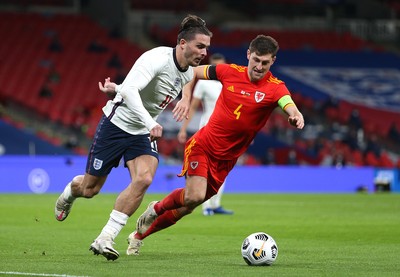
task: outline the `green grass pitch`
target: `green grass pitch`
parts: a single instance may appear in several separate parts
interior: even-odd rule
[[[235,211],[233,216],[218,215],[204,218],[199,208],[191,215],[184,218],[177,224],[146,239],[140,256],[127,256],[125,252],[127,245],[126,238],[133,229],[137,218],[151,200],[158,200],[164,195],[148,194],[137,213],[132,217],[115,241],[115,248],[121,253],[117,261],[107,261],[103,256],[95,256],[88,250],[92,241],[99,233],[107,220],[117,195],[111,194],[101,194],[92,199],[77,199],[69,217],[65,222],[57,222],[53,214],[54,204],[58,195],[51,194],[39,195],[0,194],[0,276],[30,275],[35,276],[400,276],[400,194],[383,194],[224,194],[223,199],[224,206]],[[240,254],[241,243],[246,236],[259,230],[272,235],[278,244],[279,254],[273,266],[261,267],[247,266]]]

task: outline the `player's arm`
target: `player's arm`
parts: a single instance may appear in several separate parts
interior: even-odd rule
[[[187,119],[189,115],[187,114],[190,113],[190,109],[183,111],[181,107],[177,107],[187,101],[189,101],[186,103],[190,103],[192,92],[196,83],[199,79],[210,79],[208,75],[208,71],[209,67],[214,67],[215,69],[215,66],[207,65],[201,65],[203,66],[198,66],[193,68],[194,74],[194,76],[192,80],[183,87],[182,94],[182,99],[178,102],[177,106],[173,109],[173,113],[174,117],[177,121],[182,121],[184,117],[185,118]],[[182,103],[181,104],[182,101],[186,101]]]
[[[290,96],[291,95],[285,95],[279,99],[278,104],[282,109],[288,116],[288,122],[293,126],[299,129],[303,129],[304,125],[305,125],[303,116],[298,109],[294,102]]]
[[[198,66],[194,68],[193,67],[194,72],[194,76],[192,80],[183,87],[182,94],[183,95],[181,100],[180,101],[180,102],[184,100],[185,99],[189,99],[189,104],[191,98],[192,92],[196,83],[199,79],[209,79],[207,74],[209,66],[210,67],[214,67],[216,66],[204,65],[202,66]],[[177,116],[179,111],[177,106],[173,109],[174,117],[178,120],[176,121],[181,121],[184,117],[187,119],[189,115],[188,114],[192,109],[190,108],[186,113],[180,112],[181,116],[182,117]],[[180,104],[179,101],[178,104]]]
[[[144,74],[139,70],[132,69],[122,84],[118,85],[110,81],[110,77],[105,79],[104,85],[99,81],[99,89],[104,93],[108,95],[116,95],[116,93],[120,93],[124,100],[127,104],[128,108],[133,112],[142,120],[149,131],[153,129],[158,124],[151,116],[145,108],[144,109],[143,103],[139,94],[140,89],[144,88],[149,83],[150,79],[147,74]]]
[[[189,124],[197,110],[201,102],[201,99],[194,97],[191,102],[189,114],[187,120],[183,121],[182,125],[178,133],[177,137],[179,142],[181,143],[185,143],[187,139],[187,128]]]
[[[182,88],[182,98],[178,102],[172,111],[173,115],[173,118],[178,122],[182,121],[184,119],[188,119],[190,111],[190,105],[191,97],[192,95],[191,90]]]
[[[211,78],[210,75],[215,74],[215,70],[216,66],[214,65],[201,65],[203,66],[198,66],[194,68],[194,77],[195,81],[194,83],[196,83],[196,81],[200,79],[204,79],[208,80],[211,79],[216,80],[216,78]]]
[[[133,113],[139,117],[149,131],[151,140],[154,140],[162,136],[162,126],[157,123],[152,117],[149,113],[144,106],[141,98],[139,93],[142,89],[146,87],[155,75],[155,73],[152,73],[152,69],[147,68],[143,63],[141,63],[133,67],[122,84],[116,86],[116,92],[121,94],[128,107]]]

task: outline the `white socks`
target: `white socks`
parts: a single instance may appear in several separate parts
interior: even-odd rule
[[[72,196],[71,187],[71,183],[72,182],[68,183],[63,192],[64,200],[65,200],[70,203],[72,203],[76,198]]]
[[[129,216],[123,213],[116,210],[112,210],[110,217],[107,223],[102,230],[99,236],[100,237],[111,237],[112,240],[114,240],[121,230],[126,224],[128,219],[129,219]],[[72,203],[76,198],[72,196],[71,185],[71,181],[65,188],[63,192],[63,196],[65,201]]]
[[[128,219],[129,219],[129,216],[123,213],[116,210],[112,210],[110,217],[107,223],[102,230],[102,231],[99,236],[100,237],[109,236],[107,237],[111,236],[112,240],[114,240],[121,230],[126,224]]]

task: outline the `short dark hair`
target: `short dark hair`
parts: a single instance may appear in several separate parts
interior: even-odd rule
[[[185,17],[181,23],[181,26],[178,32],[177,42],[178,42],[182,39],[189,41],[193,40],[196,34],[203,34],[207,36],[212,37],[212,33],[206,26],[206,22],[201,18],[195,15],[190,14]]]
[[[217,53],[213,53],[215,54],[210,55],[209,60],[226,60],[225,56],[223,54]]]
[[[279,45],[277,41],[273,38],[270,36],[262,35],[258,35],[257,37],[252,40],[249,47],[250,53],[254,53],[254,51],[257,55],[261,55],[272,54],[273,57],[275,57],[279,49]]]

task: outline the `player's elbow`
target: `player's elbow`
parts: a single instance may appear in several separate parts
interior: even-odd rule
[[[124,86],[118,90],[118,93],[125,99],[132,98],[133,95],[135,95],[135,93],[138,93],[138,89],[134,87],[130,87]]]

